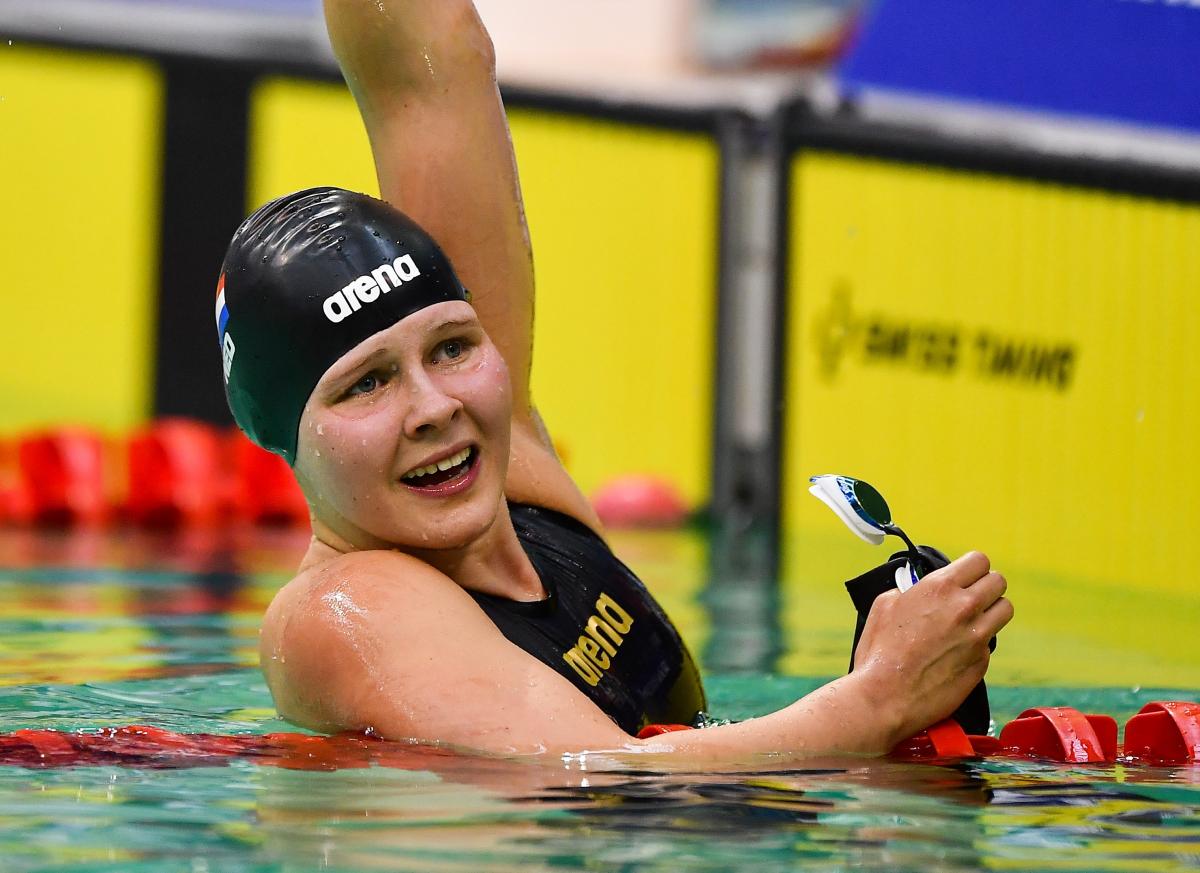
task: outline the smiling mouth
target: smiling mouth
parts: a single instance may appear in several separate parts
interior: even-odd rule
[[[432,489],[456,482],[469,474],[478,457],[478,450],[473,445],[437,464],[414,470],[401,477],[402,484],[415,489]]]

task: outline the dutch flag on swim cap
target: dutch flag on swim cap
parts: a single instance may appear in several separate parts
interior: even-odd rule
[[[229,318],[229,311],[225,301],[225,275],[223,274],[220,278],[217,288],[217,293],[215,307],[215,314],[219,346],[223,344],[225,334],[227,330]]]

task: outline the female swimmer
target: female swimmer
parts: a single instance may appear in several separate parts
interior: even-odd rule
[[[880,597],[863,634],[854,671],[780,711],[740,723],[643,739],[633,736],[644,722],[690,723],[705,704],[696,668],[677,632],[646,590],[607,548],[594,512],[560,464],[529,396],[534,278],[518,180],[489,38],[470,0],[325,0],[333,47],[366,123],[386,203],[333,188],[299,192],[262,207],[237,231],[224,264],[217,313],[230,407],[251,439],[288,459],[310,505],[314,538],[296,577],[278,593],[265,616],[261,644],[262,665],[280,714],[298,724],[321,731],[364,730],[501,754],[647,749],[715,763],[758,753],[881,752],[953,711],[987,670],[989,639],[1012,618],[1003,580],[981,553],[970,553],[905,594]]]

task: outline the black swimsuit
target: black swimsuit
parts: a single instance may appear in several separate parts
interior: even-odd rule
[[[624,730],[632,734],[649,723],[692,724],[706,706],[699,673],[680,636],[646,588],[595,533],[576,520],[552,510],[520,504],[510,504],[510,513],[519,539],[549,596],[539,602],[519,602],[475,592],[469,592],[506,638],[571,681]]]

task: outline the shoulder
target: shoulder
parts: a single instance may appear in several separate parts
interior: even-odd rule
[[[355,607],[362,610],[415,596],[452,596],[455,590],[461,591],[449,578],[425,562],[400,551],[357,551],[340,555],[305,569],[277,593],[266,613],[267,622],[272,623],[286,616],[290,621],[323,622],[339,616],[334,607],[352,600]]]
[[[429,654],[443,644],[431,630],[449,621],[459,628],[487,631],[491,624],[467,593],[446,576],[421,560],[399,552],[367,551],[343,555],[306,570],[278,591],[264,616],[260,645],[260,661],[278,711],[287,719],[314,729],[332,731],[353,728],[366,698],[377,691],[379,670],[405,669],[404,652]]]

